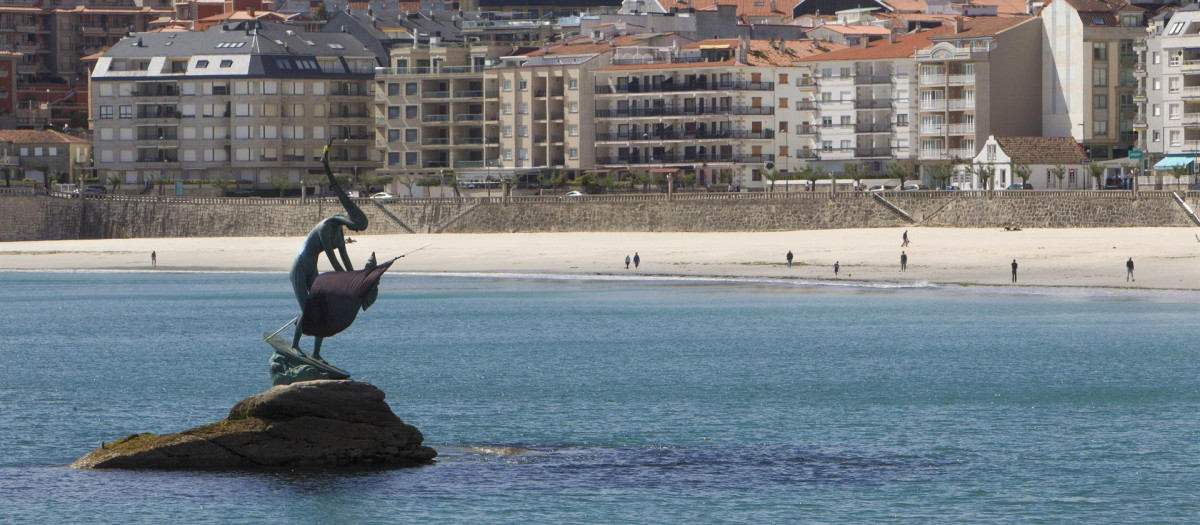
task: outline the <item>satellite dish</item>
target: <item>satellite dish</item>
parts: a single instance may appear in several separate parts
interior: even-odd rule
[[[766,163],[765,168],[769,170],[774,169],[775,165],[773,164],[775,163],[770,162]]]

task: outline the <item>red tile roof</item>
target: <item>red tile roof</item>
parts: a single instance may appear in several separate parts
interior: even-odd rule
[[[997,136],[995,138],[1000,147],[1015,163],[1028,164],[1051,164],[1074,165],[1086,163],[1086,155],[1082,146],[1072,137],[1014,136]]]
[[[868,42],[867,47],[857,46],[852,46],[837,50],[832,50],[828,53],[798,60],[799,62],[818,61],[851,60],[864,60],[912,57],[917,50],[933,45],[931,38],[948,35],[952,32],[950,28],[944,26],[937,29],[916,31],[911,33],[897,35],[896,42],[892,43],[889,39],[880,39]]]
[[[611,41],[602,39],[594,42],[591,37],[581,37],[559,44],[537,49],[523,55],[526,56],[571,55],[595,55],[613,50],[618,47],[644,45],[648,41],[660,36],[673,35],[673,33],[644,33],[619,36],[612,38]]]
[[[88,140],[52,130],[0,130],[0,142],[9,142],[17,144],[60,143],[91,144]]]

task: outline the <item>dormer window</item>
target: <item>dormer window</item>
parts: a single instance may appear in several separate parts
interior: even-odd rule
[[[1103,18],[1098,16],[1094,16],[1092,20],[1093,24],[1097,26],[1101,26],[1105,25],[1105,22]]]
[[[228,68],[232,66],[234,61],[227,59],[224,60],[221,60],[219,67],[222,68]]]
[[[209,60],[198,60],[196,66],[198,68],[207,68],[209,64]]]
[[[1168,35],[1176,35],[1182,32],[1183,28],[1185,24],[1184,22],[1177,22],[1172,24],[1168,32]]]

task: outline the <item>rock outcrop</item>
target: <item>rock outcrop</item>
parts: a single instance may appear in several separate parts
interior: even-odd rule
[[[429,463],[438,454],[433,449],[422,445],[423,436],[417,428],[404,422],[384,402],[385,394],[371,384],[348,380],[318,380],[284,385],[247,397],[234,406],[226,419],[173,434],[135,434],[103,445],[73,463],[74,468],[169,469],[317,466],[412,466]]]

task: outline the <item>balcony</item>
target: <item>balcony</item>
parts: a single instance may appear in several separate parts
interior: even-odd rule
[[[796,110],[801,111],[816,111],[818,108],[816,102],[812,101],[800,101],[796,103]]]
[[[423,122],[432,123],[446,123],[450,122],[451,116],[448,114],[432,114],[430,115],[425,115],[421,118]]]
[[[919,102],[919,110],[928,111],[940,111],[948,109],[952,111],[974,109],[974,99],[924,99]]]
[[[949,158],[970,159],[975,157],[978,152],[973,148],[953,148],[946,151],[948,152]]]
[[[855,100],[854,105],[855,109],[890,109],[892,105],[890,99],[882,100],[873,100],[867,99],[865,100]]]
[[[454,91],[454,98],[483,98],[483,91],[479,90],[466,90],[464,91]]]
[[[947,82],[947,76],[938,74],[924,74],[919,76],[919,85],[924,86],[944,86]]]
[[[440,68],[422,67],[410,67],[388,68],[379,67],[375,68],[375,74],[377,77],[395,75],[461,75],[475,73],[482,73],[485,67],[482,65],[475,65],[471,66],[444,66]]]
[[[40,51],[40,47],[36,44],[19,44],[15,46],[15,51],[25,54],[34,54]]]
[[[484,145],[484,137],[457,137],[453,140],[455,145]]]
[[[665,152],[657,155],[643,156],[636,155],[601,157],[597,157],[596,162],[600,164],[648,164],[721,162],[732,163],[762,163],[774,161],[775,156],[770,154],[762,154],[758,155],[746,154],[690,154],[670,152]]]
[[[1135,129],[1136,128],[1144,129],[1148,127],[1146,117],[1144,114],[1140,114],[1133,118],[1132,125]]]
[[[432,161],[426,161],[423,163],[423,167],[428,168],[447,168],[451,166],[448,160],[434,160]]]
[[[816,151],[809,149],[802,149],[796,152],[796,157],[804,159],[819,159],[819,155]]]
[[[891,148],[887,147],[877,147],[873,148],[869,147],[859,147],[854,149],[856,157],[889,157],[893,154]]]
[[[484,160],[458,160],[454,162],[454,168],[481,168],[485,166]]]
[[[143,163],[154,163],[177,162],[179,161],[178,152],[175,150],[162,150],[158,151],[150,150],[140,152],[136,158],[136,162]]]
[[[875,74],[865,74],[863,75],[858,75],[854,76],[854,83],[860,85],[883,84],[891,84],[891,76],[886,74],[881,75]]]
[[[961,123],[959,124],[949,124],[949,133],[952,135],[973,135],[975,132],[975,123]]]
[[[797,129],[797,135],[813,135],[818,134],[817,127],[813,126],[799,126]]]
[[[472,113],[470,114],[458,114],[454,116],[454,122],[482,122],[484,119],[484,114],[480,113]]]
[[[740,130],[727,130],[725,131],[701,132],[689,132],[683,131],[672,133],[646,133],[635,135],[627,133],[598,133],[595,138],[596,141],[619,142],[648,141],[679,140],[737,139],[762,140],[772,139],[776,136],[773,130],[752,131]]]
[[[933,124],[931,125],[924,125],[920,126],[919,131],[920,135],[944,135],[946,132],[946,128],[944,124]]]
[[[680,107],[645,108],[615,109],[608,109],[596,110],[596,118],[618,118],[641,117],[704,115],[774,115],[774,107],[721,106],[700,108]]]
[[[134,90],[134,95],[141,97],[171,97],[178,96],[179,92],[175,84],[138,84]]]
[[[949,83],[952,85],[971,85],[975,84],[975,74],[956,74],[949,76]]]
[[[1143,101],[1147,100],[1147,95],[1145,89],[1139,89],[1132,93],[1133,100],[1138,101]]]
[[[19,33],[23,33],[30,34],[38,32],[40,30],[39,26],[31,24],[18,24],[16,27],[16,31]]]
[[[80,28],[81,34],[87,36],[103,36],[107,33],[106,28],[102,27],[92,26],[85,26]]]
[[[423,93],[423,97],[427,99],[441,99],[450,98],[450,91],[431,91]]]
[[[810,77],[808,78],[802,78],[797,81],[796,86],[802,91],[816,91],[818,87],[818,81],[814,78]]]
[[[880,123],[871,123],[859,123],[855,124],[855,132],[860,133],[887,133],[891,131],[892,127],[890,122]]]
[[[1200,98],[1200,86],[1185,86],[1181,88],[1181,97],[1185,99],[1196,99]]]
[[[430,138],[422,138],[421,144],[425,146],[433,146],[450,145],[450,138],[446,137],[432,137]]]
[[[595,92],[600,95],[621,94],[654,93],[693,91],[712,91],[735,90],[764,91],[774,91],[774,82],[758,82],[728,81],[730,82],[694,83],[684,83],[664,82],[660,84],[643,85],[639,84],[631,84],[623,86],[597,86]]]

